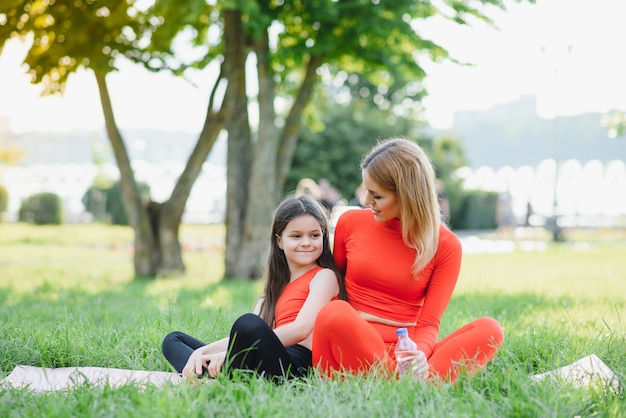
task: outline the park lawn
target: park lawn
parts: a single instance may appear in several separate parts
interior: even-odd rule
[[[532,383],[528,376],[562,366],[594,352],[623,380],[626,375],[626,339],[621,317],[626,311],[626,276],[624,259],[625,241],[595,239],[553,244],[547,241],[544,251],[465,255],[457,290],[442,321],[442,336],[481,315],[495,316],[505,328],[506,341],[496,359],[479,375],[452,385],[434,386],[408,380],[394,381],[372,378],[347,378],[343,381],[328,381],[317,376],[276,386],[259,379],[243,383],[218,378],[217,383],[194,388],[189,386],[98,388],[85,386],[71,391],[38,395],[22,390],[0,390],[0,417],[58,416],[127,417],[231,416],[236,417],[347,417],[396,416],[527,417],[624,416],[626,402],[622,396],[588,388],[576,388],[564,383]],[[128,228],[94,224],[37,227],[23,224],[0,224],[0,379],[18,364],[53,367],[88,366],[170,371],[160,352],[161,338],[172,330],[182,330],[208,341],[226,336],[235,317],[249,310],[262,288],[260,283],[241,280],[222,281],[223,227],[186,225],[180,230],[187,273],[184,277],[165,277],[152,280],[134,280],[132,268],[132,231]]]

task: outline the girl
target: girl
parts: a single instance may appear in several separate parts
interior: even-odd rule
[[[265,277],[264,293],[255,306],[254,313],[246,314],[237,319],[232,327],[229,337],[207,345],[191,336],[178,331],[167,334],[162,344],[162,352],[173,367],[184,376],[208,374],[215,378],[226,363],[230,375],[235,370],[246,370],[253,371],[269,379],[301,377],[306,375],[312,366],[312,333],[314,321],[320,308],[325,304],[338,297],[345,299],[342,277],[339,273],[330,250],[328,225],[324,209],[313,199],[307,196],[291,195],[283,200],[274,213],[270,237],[270,250]]]
[[[437,194],[434,169],[426,154],[416,143],[405,139],[392,139],[379,143],[363,160],[361,166],[367,208],[348,211],[341,215],[335,228],[333,252],[338,266],[344,275],[349,302],[333,301],[320,310],[316,320],[313,336],[314,363],[329,375],[336,371],[363,372],[378,364],[391,374],[395,369],[393,350],[396,340],[396,328],[407,327],[411,338],[416,342],[420,351],[414,361],[414,374],[420,378],[439,377],[453,381],[463,369],[473,372],[479,370],[493,358],[503,341],[503,330],[494,318],[484,317],[476,320],[438,341],[440,321],[453,293],[460,270],[462,250],[459,239],[442,223]]]

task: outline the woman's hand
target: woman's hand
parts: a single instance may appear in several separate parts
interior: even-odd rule
[[[429,376],[429,365],[426,357],[424,353],[420,350],[418,350],[417,354],[411,361],[412,365],[411,369],[414,375],[418,378],[422,380],[426,380]]]

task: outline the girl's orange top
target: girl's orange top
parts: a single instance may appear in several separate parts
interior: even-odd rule
[[[448,304],[457,281],[461,266],[462,248],[459,238],[444,225],[441,226],[438,249],[432,260],[418,275],[416,280],[411,273],[412,265],[417,251],[406,246],[402,238],[400,221],[377,222],[370,209],[349,210],[340,216],[335,230],[333,254],[339,268],[345,275],[345,283],[349,302],[355,309],[397,322],[416,322],[417,326],[412,330],[411,336],[428,358],[437,342],[441,318]]]
[[[309,285],[313,277],[324,267],[316,266],[307,272],[292,281],[285,286],[277,301],[275,311],[275,328],[293,322],[296,318],[307,298],[309,293]]]

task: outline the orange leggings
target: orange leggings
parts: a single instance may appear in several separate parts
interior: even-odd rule
[[[368,371],[374,364],[381,364],[387,372],[395,371],[395,362],[392,351],[395,344],[395,327],[367,322],[345,301],[337,300],[329,303],[319,311],[314,328],[312,349],[313,355],[313,364],[330,377],[335,372],[347,372],[358,373]],[[504,339],[502,327],[494,318],[482,317],[460,328],[437,343],[428,359],[431,377],[437,376],[448,381],[454,381],[462,370],[472,373],[481,370],[496,354]]]

